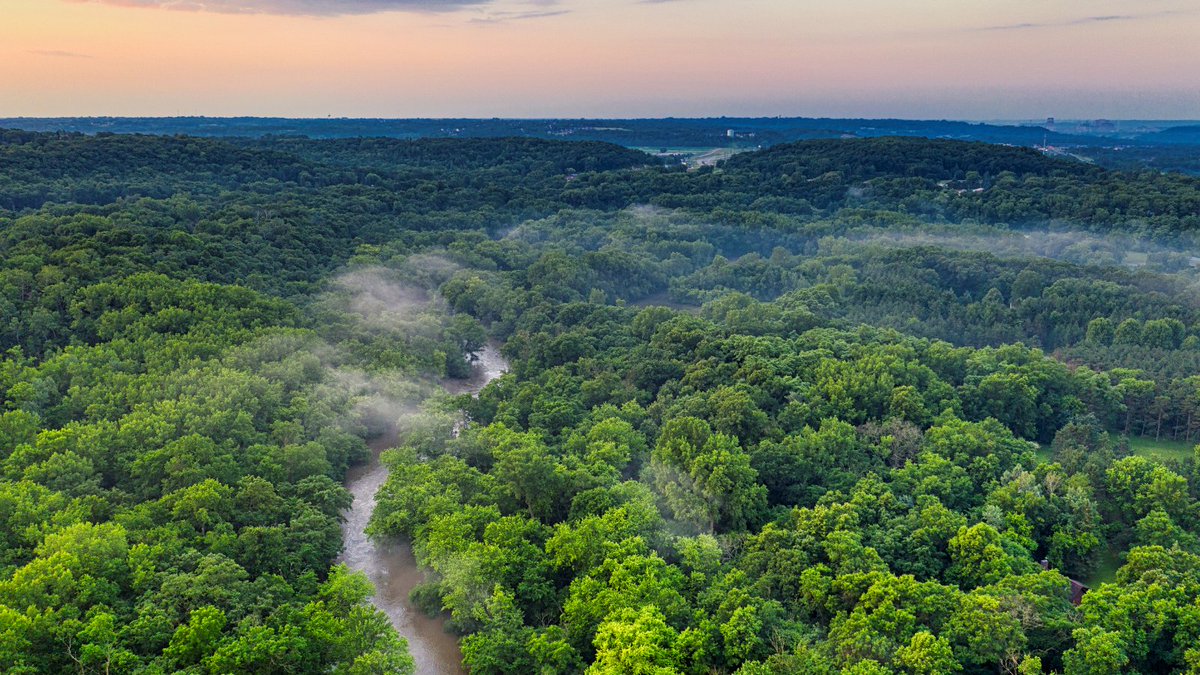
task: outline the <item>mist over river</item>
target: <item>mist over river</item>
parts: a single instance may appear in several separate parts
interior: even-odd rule
[[[410,603],[409,594],[414,587],[425,580],[424,573],[417,564],[407,541],[377,541],[368,537],[365,531],[375,506],[374,496],[387,478],[388,470],[380,461],[380,453],[397,445],[398,433],[394,428],[369,442],[371,456],[367,463],[353,467],[348,471],[345,486],[354,497],[353,505],[344,513],[342,561],[352,569],[364,572],[376,588],[373,603],[387,615],[398,632],[407,639],[418,675],[459,675],[465,672],[461,665],[461,655],[456,636],[446,631],[443,617],[430,618]],[[497,343],[489,342],[479,354],[470,379],[446,381],[443,386],[451,395],[476,394],[487,384],[504,373],[508,368]]]

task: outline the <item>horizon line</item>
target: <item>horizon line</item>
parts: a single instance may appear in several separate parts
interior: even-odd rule
[[[127,115],[76,114],[72,115],[0,115],[0,120],[161,120],[184,119],[242,120],[346,121],[428,121],[451,120],[474,121],[564,121],[617,120],[641,121],[660,120],[718,120],[725,119],[766,120],[770,119],[789,120],[849,120],[927,122],[958,122],[978,124],[1001,124],[1005,123],[1046,122],[1051,119],[1061,122],[1104,120],[1114,122],[1200,122],[1200,118],[1150,117],[1059,117],[1054,115],[1018,118],[918,117],[843,116],[769,115],[731,115],[727,114],[699,115],[622,116],[609,115],[589,116],[420,116],[398,117],[363,116],[302,116],[238,114],[222,115],[200,114],[156,115]]]

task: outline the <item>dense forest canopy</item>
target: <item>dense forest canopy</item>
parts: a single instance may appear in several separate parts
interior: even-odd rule
[[[525,137],[546,140],[598,141],[647,150],[673,161],[699,156],[715,149],[752,150],[804,140],[890,137],[909,137],[983,142],[1035,148],[1111,168],[1167,170],[1200,175],[1200,126],[1188,121],[1167,122],[1148,120],[1049,120],[985,123],[942,120],[746,117],[598,119],[423,119],[168,117],[88,117],[84,118],[0,118],[0,127],[45,132],[73,132],[93,134],[129,134],[180,135],[223,138],[332,139],[390,138],[411,140]]]
[[[613,144],[526,139],[225,139],[0,131],[0,668],[6,672],[367,673],[412,671],[404,640],[370,602],[370,583],[337,562],[347,469],[367,458],[367,441],[404,419],[370,528],[376,538],[406,537],[429,575],[412,602],[449,620],[470,673],[1197,673],[1200,655],[1200,309],[1194,247],[1200,227],[1200,181],[1177,174],[1110,170],[1008,146],[898,138],[808,141],[778,146],[691,171]],[[469,355],[498,339],[512,367],[475,397],[441,394],[437,382],[469,375]]]

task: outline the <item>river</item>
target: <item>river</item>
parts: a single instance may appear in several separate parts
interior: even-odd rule
[[[456,637],[445,630],[443,617],[430,618],[410,604],[408,596],[414,587],[425,580],[424,573],[416,563],[409,543],[404,541],[379,542],[369,538],[364,532],[375,505],[374,496],[387,478],[387,468],[380,463],[379,455],[385,450],[395,446],[398,436],[394,430],[369,442],[371,457],[367,463],[353,467],[348,471],[345,485],[354,497],[353,505],[344,513],[342,562],[352,569],[364,572],[376,588],[372,602],[387,615],[398,632],[407,639],[410,653],[415,661],[417,675],[462,675],[461,655]],[[476,394],[488,383],[505,372],[509,366],[500,354],[498,344],[490,341],[478,355],[472,377],[464,380],[449,380],[442,384],[450,394]]]

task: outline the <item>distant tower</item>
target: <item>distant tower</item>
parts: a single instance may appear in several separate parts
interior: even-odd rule
[[[1045,126],[1050,129],[1054,128],[1056,121],[1054,117],[1047,117]]]

